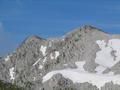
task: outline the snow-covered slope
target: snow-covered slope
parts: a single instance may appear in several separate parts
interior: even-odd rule
[[[71,68],[60,70],[58,70],[52,71],[46,74],[43,78],[43,83],[47,81],[52,78],[55,74],[59,73],[63,75],[65,78],[69,78],[71,80],[75,83],[83,83],[87,82],[97,86],[99,89],[105,85],[105,84],[109,82],[114,82],[112,83],[120,85],[120,75],[114,75],[114,73],[109,72],[108,74],[104,74],[102,73],[105,69],[110,68],[120,61],[120,39],[112,39],[108,41],[108,43],[103,40],[97,40],[96,42],[100,48],[101,50],[96,53],[96,55],[95,62],[100,66],[96,67],[96,69],[97,73],[91,73],[87,71],[85,71],[83,67],[85,63],[85,61],[79,62],[75,62],[78,68],[74,69],[69,69]],[[111,53],[113,52],[111,51],[114,51],[115,58],[113,57]]]

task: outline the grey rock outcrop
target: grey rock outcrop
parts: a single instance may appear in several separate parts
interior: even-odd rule
[[[68,88],[74,89],[73,88],[75,89],[74,85],[73,87],[73,82],[71,80],[64,78],[61,74],[57,74],[53,76],[48,82],[44,83],[44,86],[43,86],[45,90],[60,90],[58,89],[63,90],[64,90]],[[46,88],[46,86],[47,86],[47,87]]]
[[[100,40],[104,40],[107,42],[111,39],[116,39],[114,38],[120,39],[120,35],[110,35],[107,33],[101,31],[101,30],[91,26],[86,25],[86,26],[77,29],[67,34],[62,38],[54,39],[44,39],[37,36],[32,36],[27,38],[16,50],[16,51],[5,57],[2,58],[5,60],[0,60],[0,80],[2,80],[8,82],[13,83],[19,86],[25,87],[29,90],[80,90],[99,90],[96,86],[89,83],[88,82],[84,83],[73,83],[73,81],[59,74],[54,75],[51,79],[44,83],[41,81],[43,81],[43,77],[48,73],[55,70],[60,70],[68,68],[75,69],[77,68],[75,62],[81,61],[85,61],[86,62],[83,67],[85,71],[89,72],[90,73],[96,73],[95,68],[100,65],[95,62],[96,54],[100,49],[98,45],[94,41]],[[108,73],[111,71],[116,75],[120,74],[120,62],[117,63],[117,64],[110,68],[106,68],[103,73]],[[106,85],[100,89],[102,90],[120,90],[120,86],[119,85],[115,85],[112,83],[107,83],[109,84],[104,84]],[[114,58],[115,57],[113,52],[112,54]],[[13,74],[11,76],[10,72],[11,73]]]

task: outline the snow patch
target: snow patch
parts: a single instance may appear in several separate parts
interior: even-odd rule
[[[52,59],[57,59],[60,54],[58,51],[55,51],[55,55],[54,56],[51,52],[50,57]]]
[[[10,56],[8,55],[5,59],[6,62],[10,60]]]
[[[15,79],[15,76],[14,67],[13,67],[9,69],[10,75],[10,79],[13,80]]]
[[[42,53],[44,57],[46,55],[46,51],[47,47],[42,45],[40,49],[40,50]]]
[[[107,43],[103,40],[98,40],[95,42],[99,45],[100,49],[103,48],[105,48],[106,44]]]
[[[36,77],[33,77],[33,80],[36,81]]]
[[[80,71],[85,71],[83,66],[84,66],[86,62],[84,61],[78,61],[80,62],[75,62],[76,65]]]
[[[100,48],[101,50],[96,53],[96,57],[95,62],[100,65],[106,67],[110,68],[120,61],[120,39],[112,39],[108,41],[108,42],[107,44],[104,40],[100,40],[96,41],[96,42]],[[111,53],[113,50],[117,52],[115,53],[116,57],[114,61],[114,58],[111,54]]]
[[[68,66],[68,64],[63,64],[64,66]]]
[[[97,66],[95,70],[97,74],[102,74],[104,70],[108,69],[107,68],[103,66]]]
[[[66,38],[62,38],[62,41],[66,40],[64,39]]]
[[[49,47],[52,47],[52,42],[50,40],[49,45]]]
[[[32,66],[35,66],[41,59],[40,57]]]
[[[39,69],[42,69],[44,67],[41,65],[39,65]]]
[[[34,66],[40,62],[41,58],[40,58],[31,66]],[[44,57],[43,61],[43,65],[47,60],[47,57]]]
[[[56,60],[59,55],[60,55],[59,51],[55,51],[55,58]]]
[[[43,61],[44,64],[47,60],[47,57],[45,57]]]
[[[111,71],[107,74],[110,75],[114,75],[114,72]]]
[[[54,57],[52,53],[50,55],[51,60],[52,59],[54,59]]]

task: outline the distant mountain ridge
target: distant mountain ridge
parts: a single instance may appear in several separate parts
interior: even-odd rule
[[[120,46],[120,35],[111,35],[100,30],[95,27],[89,25],[85,25],[85,26],[76,29],[71,32],[66,34],[65,36],[61,38],[49,39],[44,39],[40,37],[36,36],[31,36],[24,40],[21,45],[17,48],[15,52],[12,53],[5,57],[1,58],[0,63],[0,80],[14,84],[24,88],[24,87],[28,89],[29,90],[120,90]]]

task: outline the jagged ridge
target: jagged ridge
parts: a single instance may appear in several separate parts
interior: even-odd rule
[[[92,26],[86,25],[81,28],[76,29],[73,31],[65,35],[64,38],[52,39],[48,40],[34,36],[28,37],[17,49],[14,53],[12,53],[3,59],[5,60],[0,63],[0,70],[1,68],[0,75],[0,79],[11,83],[15,83],[15,84],[20,86],[25,87],[27,83],[30,83],[32,90],[56,90],[60,89],[60,88],[64,90],[66,87],[69,88],[74,88],[75,90],[98,90],[98,89],[97,85],[91,85],[94,84],[89,82],[85,83],[74,84],[72,79],[70,80],[64,76],[58,75],[57,78],[53,76],[44,82],[43,82],[44,77],[51,72],[54,71],[58,70],[59,71],[63,70],[63,71],[69,68],[71,70],[77,70],[78,68],[86,72],[96,74],[100,72],[102,75],[107,74],[110,72],[114,73],[115,75],[119,75],[119,63],[118,63],[112,67],[102,67],[100,63],[95,61],[97,57],[97,53],[101,50],[102,50],[96,42],[97,41],[103,42],[104,41],[107,45],[109,40],[114,39],[120,39],[119,37],[113,37],[110,35]],[[103,84],[102,90],[106,90],[106,88],[113,88],[111,90],[115,90],[115,88],[119,88],[119,85],[115,86],[114,83],[110,84],[106,87],[106,83],[104,86]],[[112,52],[113,57],[115,57],[114,52]],[[91,89],[88,89],[88,87],[91,87]],[[109,87],[113,85],[114,87]],[[104,70],[102,71],[99,70]]]

